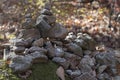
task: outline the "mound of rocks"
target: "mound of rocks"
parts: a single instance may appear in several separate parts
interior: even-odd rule
[[[28,29],[24,31],[26,32],[22,32],[23,35],[16,41],[14,41],[14,45],[12,46],[12,50],[16,55],[16,56],[11,58],[11,63],[10,61],[9,67],[11,67],[14,72],[19,72],[17,73],[23,72],[27,70],[31,67],[32,64],[37,63],[46,63],[47,65],[48,60],[50,60],[61,66],[65,69],[65,73],[72,79],[70,80],[114,80],[119,80],[118,71],[116,67],[117,62],[115,54],[110,52],[95,52],[96,43],[92,37],[90,35],[81,33],[77,33],[76,35],[72,32],[67,33],[69,32],[61,25],[62,24],[56,23],[56,19],[52,12],[50,11],[51,10],[46,8],[41,11],[41,15],[38,18],[36,22],[36,28]],[[27,33],[30,32],[32,33]]]

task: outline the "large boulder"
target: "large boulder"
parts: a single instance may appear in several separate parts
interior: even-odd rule
[[[55,23],[55,24],[51,29],[48,34],[48,37],[53,38],[64,39],[67,35],[68,32],[66,28],[64,28],[61,24],[57,23]]]
[[[9,65],[9,67],[15,72],[19,72],[17,73],[24,72],[30,68],[32,64],[31,65],[32,59],[32,57],[28,57],[20,56],[15,56],[11,61]]]

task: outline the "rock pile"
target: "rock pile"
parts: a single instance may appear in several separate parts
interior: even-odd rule
[[[17,73],[23,72],[30,68],[32,64],[37,63],[45,63],[49,60],[51,60],[61,66],[65,69],[65,73],[69,75],[69,77],[73,80],[113,80],[113,78],[115,78],[114,80],[119,80],[119,76],[116,76],[118,72],[117,71],[116,65],[117,61],[114,54],[109,52],[97,52],[93,53],[92,51],[96,50],[95,49],[96,43],[92,37],[91,37],[87,34],[77,33],[77,35],[76,35],[72,32],[68,32],[63,26],[58,23],[55,22],[56,18],[52,15],[54,14],[48,9],[46,8],[41,11],[41,15],[38,17],[37,22],[36,24],[37,28],[28,29],[24,29],[24,31],[22,31],[22,35],[20,39],[16,41],[14,46],[13,47],[13,51],[15,52],[16,56],[12,58],[10,63],[9,66],[10,67],[12,68],[14,72],[19,72]]]

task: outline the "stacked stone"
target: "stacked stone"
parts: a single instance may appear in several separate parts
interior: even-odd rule
[[[36,25],[40,32],[42,37],[57,38],[62,39],[66,37],[68,31],[66,30],[68,29],[66,29],[60,24],[56,22],[56,18],[53,14],[48,7],[46,7],[41,11],[41,15],[37,18]]]
[[[49,60],[51,60],[59,65],[63,67],[67,75],[73,80],[111,80],[114,78],[116,79],[114,80],[119,80],[119,76],[115,76],[117,75],[116,63],[116,59],[114,54],[110,52],[98,52],[93,53],[93,52],[95,49],[96,43],[92,37],[87,34],[79,33],[78,32],[76,36],[73,32],[68,32],[63,26],[58,23],[55,22],[56,19],[55,18],[50,10],[50,9],[45,7],[41,12],[41,14],[38,18],[36,24],[37,28],[24,30],[22,33],[23,33],[22,39],[16,41],[15,45],[13,48],[14,53],[15,51],[16,56],[12,58],[11,62],[9,65],[13,70],[15,72],[23,72],[30,68],[33,63],[41,63],[46,62]],[[29,32],[33,32],[31,33],[29,35]],[[33,31],[35,30],[36,32]]]

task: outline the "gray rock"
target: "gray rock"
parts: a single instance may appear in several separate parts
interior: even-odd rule
[[[79,66],[80,69],[82,73],[91,72],[92,72],[92,68],[89,66],[84,64],[84,65]]]
[[[84,73],[78,77],[77,77],[72,80],[98,80],[96,78],[91,75],[89,74],[91,73]]]
[[[67,52],[65,52],[64,58],[69,59],[73,59],[71,58],[77,59],[77,58],[81,59],[81,58],[74,54]]]
[[[92,37],[91,37],[87,34],[78,33],[77,36],[77,40],[76,38],[75,42],[79,43],[80,46],[85,49],[90,50],[94,50],[96,45],[96,43]]]
[[[98,70],[99,75],[100,74],[104,72],[106,70],[107,66],[105,65],[103,65],[99,67]]]
[[[13,58],[9,65],[9,66],[13,71],[18,73],[23,72],[24,72],[30,68],[32,64],[31,65],[32,59],[31,57],[17,56]]]
[[[51,60],[54,62],[55,62],[60,65],[64,67],[64,69],[68,69],[69,65],[69,61],[68,63],[67,60],[64,58],[59,57],[55,57]]]
[[[27,48],[31,47],[32,44],[35,39],[33,38],[28,38],[24,40],[26,44],[25,45],[26,49]],[[36,39],[37,39],[37,38],[36,37]]]
[[[68,34],[65,39],[66,40],[70,42],[74,41],[77,37],[76,38],[76,34],[75,36],[73,32],[71,32],[69,33]]]
[[[87,51],[89,47],[87,43],[82,39],[75,39],[75,41],[74,41],[76,44],[84,49],[87,49]]]
[[[41,12],[41,14],[46,15],[52,16],[53,15],[51,11],[47,9],[43,9]]]
[[[71,58],[73,59],[68,59],[68,61],[70,64],[70,69],[74,69],[72,70],[77,69],[78,69],[79,61],[80,63],[80,58],[74,58],[76,59]]]
[[[48,60],[48,58],[44,53],[36,51],[35,52],[28,55],[26,56],[31,56],[33,60],[32,62],[35,63],[47,62]]]
[[[93,55],[91,51],[89,50],[85,50],[84,53],[84,55]]]
[[[84,65],[85,64],[92,67],[95,65],[95,59],[90,57],[91,56],[86,55],[85,57],[84,55],[84,59],[83,57],[80,63],[82,65],[83,64]]]
[[[26,47],[26,48],[30,47],[34,39],[30,38],[28,38],[24,40],[18,40],[17,42],[17,39],[14,43],[16,44],[14,45],[18,47],[21,46]]]
[[[63,57],[64,56],[64,52],[62,48],[60,47],[56,47],[55,50],[55,56],[58,57]]]
[[[70,67],[69,65],[70,69],[78,69],[78,65],[81,59],[81,57],[77,56],[77,55],[66,52],[65,53],[64,58],[68,60],[67,61],[70,63]]]
[[[48,56],[51,57],[63,57],[64,56],[64,52],[62,48],[60,47],[55,46],[57,47],[53,47],[51,43],[49,42],[46,43],[46,48],[48,51]]]
[[[89,58],[91,57],[87,55],[85,57],[84,55],[84,59],[83,57],[80,62],[79,67],[81,69],[82,73],[89,72],[93,71],[92,70],[92,66],[93,68],[95,64],[95,60],[93,58]]]
[[[44,40],[45,39],[41,38],[37,40],[32,43],[33,47],[34,46],[42,47],[44,44]]]
[[[108,69],[107,67],[107,71],[110,72],[107,74],[112,75],[116,75],[117,73],[117,67],[116,69],[117,65],[116,67],[116,61],[117,61],[115,57],[115,54],[113,53],[107,52],[103,52],[105,53],[100,53],[96,55],[96,62],[100,65],[105,65],[109,67]]]
[[[48,51],[48,57],[52,58],[55,57],[54,48],[51,42],[49,41],[44,44],[46,44],[46,48]]]
[[[43,19],[40,18],[42,17],[38,17],[36,21],[36,25],[38,29],[41,34],[42,37],[49,37],[49,33],[48,32],[51,28],[51,26]]]
[[[68,43],[70,44],[66,44],[66,45],[68,49],[68,51],[70,51],[77,55],[81,56],[82,57],[83,56],[83,52],[81,48],[81,47],[74,43]]]
[[[53,38],[64,39],[66,36],[68,32],[66,28],[64,28],[61,24],[57,23],[55,23],[55,24],[51,29],[48,34],[48,37]]]
[[[100,64],[100,65],[104,65],[111,66],[116,65],[116,61],[114,53],[105,52],[107,53],[104,52],[102,53],[100,53],[96,54],[95,59],[96,57],[96,62]]]
[[[19,46],[23,47],[21,46],[25,47],[25,43],[26,45],[25,41],[21,40],[22,41],[17,41],[15,42],[15,46],[19,47]]]
[[[115,76],[113,80],[120,80],[120,76]]]
[[[115,50],[115,56],[118,58],[120,58],[120,50]]]
[[[52,16],[45,15],[41,15],[39,18],[43,19],[49,24],[55,23],[56,21],[56,17],[52,15]]]
[[[23,54],[24,50],[25,52],[25,47],[14,47],[13,50],[14,50],[16,54]]]
[[[21,38],[26,39],[30,38],[35,39],[39,39],[40,37],[40,33],[38,29],[33,28],[31,29],[22,29],[20,32],[20,33],[17,38]],[[31,32],[31,33],[30,34],[30,32]]]
[[[97,80],[112,80],[112,78],[106,73],[102,73],[104,74],[98,74],[97,78],[99,79]]]
[[[66,60],[66,59],[59,57],[55,57],[51,60],[57,63],[61,62],[60,63],[67,61]]]
[[[79,70],[72,70],[74,71],[70,70],[66,70],[66,73],[72,78],[73,78],[77,77],[81,75],[81,71]]]
[[[63,46],[63,43],[60,41],[53,41],[51,42],[58,46]]]
[[[30,53],[32,53],[36,51],[45,53],[46,55],[47,51],[46,49],[35,46],[31,47],[30,50],[29,48],[27,52]]]

